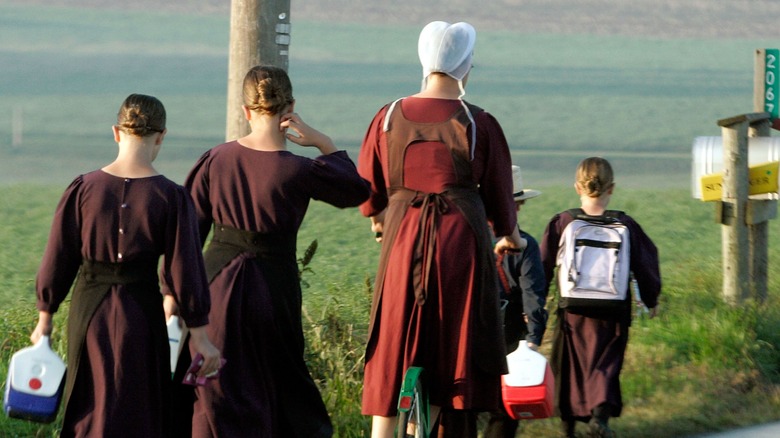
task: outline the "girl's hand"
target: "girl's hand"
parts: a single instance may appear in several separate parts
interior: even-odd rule
[[[504,236],[495,244],[494,251],[495,255],[502,255],[507,254],[518,253],[522,251],[527,245],[526,239],[518,237],[518,240],[514,240],[509,236]]]
[[[52,332],[53,328],[52,317],[51,313],[43,311],[39,311],[39,317],[38,322],[30,337],[33,344],[35,344],[39,341],[41,337],[46,336],[50,336]]]
[[[170,318],[170,317],[174,315],[178,315],[178,305],[174,296],[169,294],[165,294],[163,298],[163,306],[165,318],[166,323]]]
[[[337,149],[330,138],[326,135],[308,125],[299,117],[297,113],[287,113],[281,116],[280,131],[291,130],[296,134],[288,132],[285,135],[287,139],[301,146],[314,146],[318,148],[323,155],[330,154],[337,151]]]
[[[383,224],[386,210],[383,211],[376,215],[370,217],[371,223],[371,231],[375,233],[375,237],[376,241],[381,243],[383,239]]]
[[[527,240],[521,237],[519,230],[519,227],[515,227],[511,235],[501,237],[495,245],[494,252],[496,255],[500,255],[508,253],[516,253],[520,252],[527,247]]]
[[[190,328],[190,339],[191,345],[195,352],[201,354],[204,360],[203,364],[198,372],[198,376],[206,377],[217,372],[221,365],[221,355],[219,350],[213,345],[209,339],[204,326],[200,327]]]

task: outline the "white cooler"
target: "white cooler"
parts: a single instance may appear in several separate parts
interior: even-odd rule
[[[554,387],[554,377],[550,366],[546,358],[541,354],[529,348],[526,341],[521,341],[518,348],[507,356],[507,361],[509,373],[502,376],[502,396],[505,409],[511,418],[518,420],[538,419],[551,417],[553,413]]]
[[[3,406],[7,416],[44,423],[52,422],[56,417],[64,386],[66,369],[66,365],[58,355],[50,349],[48,336],[44,336],[33,346],[24,348],[15,353],[12,357],[9,367]]]

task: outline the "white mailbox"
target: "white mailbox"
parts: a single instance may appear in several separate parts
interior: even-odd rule
[[[700,180],[702,176],[724,171],[723,152],[723,137],[703,137],[694,138],[692,150],[692,196],[697,199],[702,199]],[[769,162],[780,161],[780,137],[749,137],[748,142],[748,167]],[[778,195],[771,195],[776,200]]]

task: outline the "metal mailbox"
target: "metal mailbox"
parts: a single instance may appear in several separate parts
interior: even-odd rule
[[[692,149],[692,173],[691,186],[693,199],[702,199],[701,178],[706,175],[724,171],[723,152],[723,138],[718,136],[707,137],[703,136],[694,138]],[[780,137],[749,137],[748,142],[748,166],[753,166],[770,162],[780,161]],[[761,196],[771,199],[778,199],[778,194],[766,194]]]

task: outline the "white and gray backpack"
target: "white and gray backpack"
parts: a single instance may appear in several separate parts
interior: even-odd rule
[[[628,296],[630,265],[630,245],[628,228],[618,219],[624,212],[613,210],[606,210],[602,216],[587,216],[582,209],[572,209],[568,211],[575,219],[564,228],[560,240],[557,260],[558,272],[558,285],[561,299],[559,305],[564,308],[575,307],[604,307],[624,305]]]

